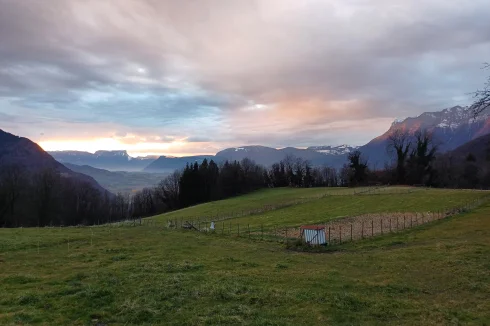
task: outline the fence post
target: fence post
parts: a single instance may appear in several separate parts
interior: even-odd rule
[[[410,228],[414,227],[413,226],[413,215],[411,215],[410,218]]]
[[[329,226],[328,230],[329,236],[328,234],[329,243],[330,245],[331,239],[331,227]]]
[[[381,235],[383,235],[383,219],[381,216],[380,220],[381,230]]]
[[[351,222],[350,227],[350,233],[351,243],[353,240],[353,226]]]
[[[361,238],[364,239],[364,221],[362,221],[361,234]]]
[[[404,215],[404,217],[403,221],[404,221],[403,225],[403,229],[404,229],[407,227],[405,226],[406,222],[406,215]]]
[[[229,234],[231,234],[231,222],[229,222]]]
[[[238,233],[238,237],[240,237],[240,233],[239,222],[237,225]]]
[[[225,224],[226,223],[222,222],[222,234],[224,234],[224,230]]]
[[[392,225],[391,216],[389,219],[389,224],[390,234],[392,231]]]
[[[372,238],[374,235],[374,221],[373,219],[371,225],[372,223]]]
[[[399,216],[397,216],[397,222],[396,229],[398,232],[399,228]]]
[[[342,241],[342,227],[340,224],[339,229],[339,242],[341,245]]]

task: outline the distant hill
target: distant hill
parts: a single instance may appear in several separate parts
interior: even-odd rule
[[[19,165],[30,172],[37,172],[46,169],[54,169],[58,171],[62,177],[73,179],[82,182],[86,182],[103,192],[107,191],[102,187],[91,177],[87,175],[73,171],[57,161],[37,144],[26,138],[15,136],[0,129],[0,167],[10,165]]]
[[[490,165],[490,134],[479,137],[451,151],[445,155],[457,161],[466,161],[469,155],[471,154],[475,160],[475,162],[479,165],[485,164]]]
[[[145,172],[156,173],[170,173],[177,169],[182,169],[188,164],[192,164],[196,162],[200,164],[206,158],[208,161],[213,160],[217,163],[223,160],[217,154],[216,156],[210,155],[201,155],[199,156],[175,157],[161,156],[157,159],[148,165],[144,170]]]
[[[154,187],[168,174],[164,173],[129,172],[123,171],[114,171],[116,172],[95,168],[87,165],[81,166],[69,163],[64,164],[73,171],[85,174],[92,177],[105,188],[114,193],[131,193],[147,187]]]
[[[138,157],[132,157],[128,155],[127,151],[101,151],[103,150],[95,152],[94,154],[88,152],[78,151],[53,151],[49,152],[56,160],[62,163],[69,163],[79,165],[81,166],[86,165],[102,169],[113,171],[141,171],[158,158],[156,156]]]
[[[377,164],[378,167],[382,167],[384,163],[391,160],[386,150],[389,136],[397,130],[403,130],[413,134],[418,131],[422,130],[426,130],[432,133],[435,141],[439,146],[439,151],[442,153],[453,150],[466,143],[479,137],[490,133],[490,115],[485,112],[475,119],[472,113],[466,108],[457,106],[437,112],[427,112],[413,118],[408,118],[401,121],[397,120],[393,123],[389,130],[382,135],[374,139],[367,144],[360,147],[360,151],[369,159],[370,165]]]

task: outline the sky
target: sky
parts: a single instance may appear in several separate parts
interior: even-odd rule
[[[127,150],[133,156],[153,154],[181,156],[195,154],[213,154],[224,148],[257,144],[274,147],[348,144],[361,146],[387,130],[394,119],[471,103],[470,93],[482,86],[487,78],[482,63],[490,61],[490,6],[487,0],[240,0],[0,0],[0,129],[29,138],[48,150],[81,150],[93,152],[100,149]]]

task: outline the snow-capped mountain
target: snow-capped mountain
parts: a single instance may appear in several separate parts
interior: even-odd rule
[[[267,167],[284,159],[285,157],[290,156],[307,160],[313,165],[337,165],[337,161],[340,156],[343,162],[343,156],[337,155],[330,155],[309,148],[307,149],[301,149],[292,147],[288,147],[279,149],[263,146],[245,146],[225,149],[217,153],[216,156],[224,160],[234,161],[235,160],[239,161],[245,158],[249,158],[257,163]]]
[[[490,112],[482,112],[479,116],[475,118],[471,110],[467,107],[456,106],[436,112],[426,112],[416,117],[411,117],[402,121],[398,120],[393,123],[388,131],[360,148],[361,152],[368,157],[371,163],[381,167],[386,162],[391,160],[387,152],[388,139],[390,135],[397,130],[402,130],[406,131],[410,134],[414,134],[418,131],[425,130],[433,134],[434,143],[438,145],[439,153],[450,151],[470,141],[479,137],[490,133]]]
[[[359,148],[358,146],[340,145],[338,146],[311,146],[306,149],[317,151],[315,152],[318,152],[327,155],[345,155],[350,153],[354,151]]]

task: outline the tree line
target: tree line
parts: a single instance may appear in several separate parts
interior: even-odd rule
[[[63,176],[55,168],[48,168],[38,171],[28,171],[20,165],[6,165],[0,171],[0,227],[15,227],[68,225],[92,225],[126,219],[130,216],[130,197],[121,194],[115,195],[106,192],[102,192],[90,183]]]
[[[486,188],[490,186],[490,148],[485,162],[477,162],[475,156],[471,154],[464,160],[457,161],[446,155],[439,155],[438,146],[429,132],[418,132],[413,134],[399,130],[391,135],[388,140],[387,152],[391,154],[392,160],[381,169],[369,169],[369,158],[359,151],[354,151],[347,156],[347,162],[340,170],[327,166],[312,166],[310,162],[293,156],[288,156],[268,169],[248,159],[237,161],[217,163],[212,160],[189,164],[182,170],[178,170],[163,179],[156,187],[144,189],[134,194],[119,194],[115,195],[101,191],[90,184],[61,176],[56,170],[47,169],[36,172],[28,172],[20,166],[6,166],[0,172],[0,227],[67,225],[91,225],[99,223],[108,223],[128,219],[149,216],[198,204],[245,194],[261,188],[292,187],[337,187],[373,185],[377,184],[420,185],[434,187],[467,188]]]

